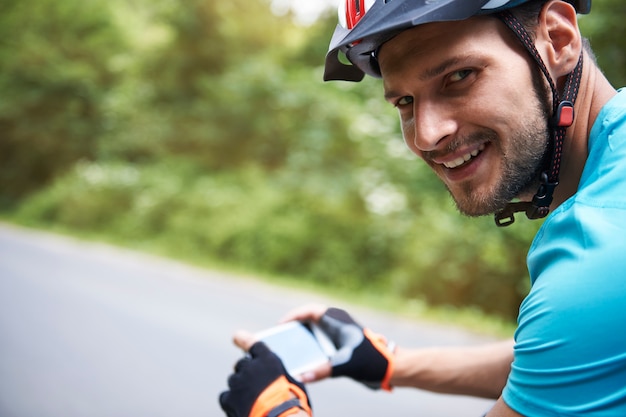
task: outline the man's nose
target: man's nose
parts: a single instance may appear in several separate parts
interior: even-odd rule
[[[427,102],[414,103],[412,134],[413,138],[406,138],[412,141],[411,145],[420,151],[425,152],[432,151],[440,148],[445,140],[453,135],[457,129],[457,124],[453,118],[449,109],[444,106],[435,103]]]

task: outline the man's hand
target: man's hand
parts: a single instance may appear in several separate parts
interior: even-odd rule
[[[385,338],[361,327],[348,313],[343,310],[317,305],[301,307],[287,315],[283,321],[296,320],[316,322],[319,326],[330,338],[337,349],[337,353],[331,357],[329,365],[320,368],[311,373],[302,375],[301,379],[306,382],[314,381],[330,376],[334,377],[347,376],[373,389],[379,389],[392,390],[389,383],[394,367],[394,357],[393,350]]]
[[[229,390],[222,393],[219,398],[220,405],[229,417],[281,417],[294,414],[301,410],[309,416],[313,415],[304,385],[293,379],[286,371],[280,359],[261,342],[256,342],[249,348],[249,356],[237,362],[234,373],[228,379]]]

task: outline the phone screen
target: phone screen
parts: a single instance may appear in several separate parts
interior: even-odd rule
[[[258,339],[262,341],[280,358],[288,372],[293,376],[297,376],[303,373],[311,370],[329,361],[329,354],[327,346],[322,347],[311,326],[300,322],[289,322],[261,332],[256,335]]]

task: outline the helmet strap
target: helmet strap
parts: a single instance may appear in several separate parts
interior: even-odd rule
[[[567,128],[573,124],[574,118],[574,105],[579,89],[583,65],[583,56],[582,51],[576,66],[572,72],[567,75],[563,93],[560,98],[554,82],[536,48],[533,40],[521,23],[510,11],[504,11],[496,14],[514,33],[532,56],[548,81],[552,92],[553,111],[549,122],[551,153],[549,168],[541,174],[541,183],[531,202],[510,202],[499,212],[495,214],[496,226],[503,227],[513,224],[515,220],[514,213],[523,211],[529,219],[537,219],[546,217],[550,210],[554,191],[558,183],[562,157],[563,145]]]

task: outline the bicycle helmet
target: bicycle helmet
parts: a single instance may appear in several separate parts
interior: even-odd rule
[[[361,81],[366,74],[379,78],[381,77],[376,55],[381,45],[405,30],[426,23],[462,20],[475,16],[493,14],[512,30],[536,62],[549,83],[552,93],[552,115],[549,121],[551,156],[549,166],[541,175],[541,183],[531,202],[511,202],[494,216],[497,226],[507,226],[515,222],[514,213],[523,211],[529,219],[543,218],[548,214],[554,191],[558,183],[565,132],[574,121],[574,103],[577,96],[582,71],[583,59],[582,52],[575,68],[567,77],[562,95],[558,90],[535,46],[533,40],[524,27],[509,10],[532,0],[342,0],[339,10],[339,22],[332,37],[325,65],[324,80]],[[563,0],[573,5],[578,13],[589,14],[592,0]],[[341,52],[351,64],[343,64],[340,59]]]
[[[476,15],[491,14],[523,4],[530,0],[342,0],[339,9],[339,22],[332,37],[326,59],[324,81],[334,80],[361,81],[365,74],[380,78],[380,73],[375,54],[381,45],[406,29],[426,23],[460,20],[466,19]],[[579,13],[587,14],[591,7],[591,0],[565,0],[574,5]],[[339,57],[340,52],[346,56],[352,65],[343,64]]]

